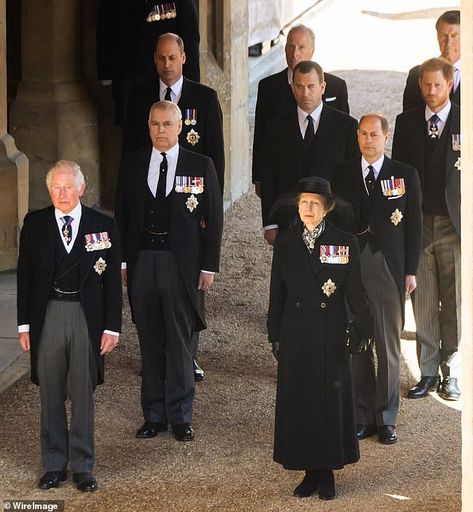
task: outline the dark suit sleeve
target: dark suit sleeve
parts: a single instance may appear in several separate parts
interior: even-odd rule
[[[261,203],[263,227],[270,224],[269,215],[271,209],[277,197],[277,186],[275,172],[275,167],[273,164],[274,153],[273,148],[274,141],[272,123],[267,123],[263,134],[262,157],[262,166],[260,179],[261,181]]]
[[[220,251],[223,226],[223,203],[218,180],[216,172],[212,161],[207,159],[205,174],[205,208],[203,220],[205,226],[203,229],[203,237],[204,241],[202,265],[201,270],[215,272],[219,272]]]
[[[128,157],[124,156],[118,173],[116,189],[115,204],[115,218],[118,226],[120,246],[121,259],[123,262],[127,262],[126,239],[126,226],[128,226],[130,212],[128,203],[130,187],[131,184],[128,183],[128,175],[127,171],[129,164],[127,163]]]
[[[17,270],[17,317],[18,325],[30,324],[31,322],[29,307],[29,295],[32,288],[32,280],[33,264],[31,250],[31,229],[30,225],[31,218],[28,213],[24,220],[24,224],[20,234],[19,254]]]
[[[405,111],[424,104],[421,93],[419,85],[419,65],[410,70],[406,82],[406,84],[403,95],[403,111]]]
[[[178,5],[178,35],[183,39],[186,58],[183,70],[183,74],[192,81],[200,82],[200,60],[199,45],[200,41],[198,11],[197,11],[196,0],[179,0]]]
[[[347,138],[345,157],[346,160],[360,156],[360,152],[357,137],[357,132],[358,124],[356,119],[350,117],[350,124],[348,129]]]
[[[276,237],[273,254],[271,275],[269,304],[267,320],[268,340],[272,343],[280,341],[281,333],[281,327],[284,309],[286,301],[287,291],[286,285],[283,276],[280,238]]]
[[[209,135],[206,139],[206,145],[202,152],[205,155],[211,158],[214,164],[218,179],[222,196],[224,190],[225,168],[225,149],[223,133],[223,117],[221,108],[216,91],[211,90],[207,106],[207,124],[206,128]]]
[[[110,330],[116,332],[121,332],[122,298],[121,271],[121,263],[119,235],[118,227],[116,221],[112,219],[110,232],[110,238],[113,244],[107,252],[107,266],[106,270],[103,274],[102,280],[104,301],[104,330]]]
[[[266,98],[268,97],[267,89],[265,85],[267,83],[263,80],[261,80],[258,85],[258,89],[255,113],[254,135],[253,142],[252,169],[252,182],[256,183],[261,181],[261,175],[264,134],[265,125],[268,118],[268,110]]]
[[[131,90],[128,94],[124,109],[123,120],[123,131],[122,154],[149,146],[151,144],[149,136],[148,121],[150,107],[154,100],[149,94],[149,89],[153,86],[150,84],[145,87],[137,87]],[[156,101],[159,95],[156,93]]]
[[[403,114],[399,114],[396,119],[392,147],[392,159],[408,164],[412,164],[409,157],[409,135],[406,124],[405,120],[405,116]]]
[[[348,100],[348,92],[346,83],[343,79],[342,82],[338,98],[339,98],[338,105],[338,110],[342,111],[348,114],[350,114],[350,110]]]
[[[406,212],[408,220],[405,230],[405,271],[406,275],[416,275],[420,256],[422,236],[422,221],[421,198],[420,180],[416,169],[412,169],[412,173],[406,186],[408,194],[408,199],[406,207]]]

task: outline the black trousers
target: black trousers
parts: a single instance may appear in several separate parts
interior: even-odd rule
[[[196,324],[196,316],[183,280],[171,251],[142,250],[138,256],[133,281],[132,300],[142,359],[142,374],[141,403],[145,421],[157,422],[174,425],[181,423],[190,423],[192,419],[193,401],[195,393],[191,345],[191,336]]]

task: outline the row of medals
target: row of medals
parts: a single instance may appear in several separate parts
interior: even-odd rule
[[[172,19],[176,18],[177,15],[175,3],[171,2],[172,3],[161,4],[155,5],[150,12],[146,18],[149,23],[161,20]]]

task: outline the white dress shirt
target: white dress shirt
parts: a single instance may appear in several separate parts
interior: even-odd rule
[[[171,86],[170,85],[171,91],[171,99],[174,103],[178,103],[181,96],[183,84],[183,76],[181,76],[180,79]],[[160,78],[159,81],[159,97],[161,101],[165,100],[166,91],[168,87]]]
[[[314,133],[316,135],[318,127],[320,123],[320,118],[323,106],[323,102],[321,101],[317,108],[309,114],[298,107],[297,105],[297,110],[298,120],[302,138],[304,138],[306,130],[308,125],[307,116],[309,115],[312,117],[314,128]]]
[[[163,157],[160,151],[153,146],[152,150],[147,179],[149,189],[155,198],[160,175],[160,167]],[[168,166],[166,182],[166,195],[167,197],[172,190],[174,185],[177,163],[179,152],[179,143],[166,151],[163,151],[166,155]]]
[[[369,195],[365,179],[369,173],[368,167],[371,165],[373,169],[375,180],[377,180],[383,164],[384,162],[384,153],[378,160],[371,164],[362,156],[361,161],[361,165],[363,181],[366,190]]]
[[[440,138],[442,134],[444,128],[451,108],[451,103],[449,100],[447,104],[443,109],[436,113],[440,120],[437,122],[438,132],[438,137]],[[430,118],[434,115],[434,112],[430,110],[430,109],[426,104],[425,110],[426,130],[428,130],[428,122]]]

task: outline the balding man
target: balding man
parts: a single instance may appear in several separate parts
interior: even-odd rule
[[[255,116],[253,151],[252,180],[255,185],[256,192],[260,197],[260,185],[263,162],[263,136],[266,124],[268,120],[294,107],[296,102],[293,95],[291,86],[293,79],[293,69],[300,61],[312,59],[315,49],[315,34],[310,28],[303,25],[297,25],[290,30],[287,36],[285,48],[287,67],[280,72],[265,78],[259,82]],[[324,102],[331,107],[349,114],[348,95],[346,83],[343,79],[328,73],[324,73],[325,89],[322,97]]]
[[[38,486],[42,489],[57,487],[67,479],[67,467],[71,468],[74,482],[79,490],[85,492],[95,491],[99,487],[92,471],[95,463],[94,438],[94,388],[104,380],[104,355],[112,351],[117,344],[121,323],[122,292],[120,278],[120,246],[117,226],[113,219],[82,205],[80,201],[85,189],[85,180],[79,166],[73,162],[63,160],[56,163],[47,174],[46,179],[52,206],[27,214],[21,233],[18,266],[18,308],[19,341],[22,348],[31,353],[31,380],[40,387],[41,412],[41,441],[42,463],[46,473],[40,478]],[[68,397],[71,403],[71,415],[69,428],[65,402]]]
[[[181,111],[173,101],[160,101],[151,106],[148,124],[152,147],[125,154],[123,159],[117,187],[116,216],[122,238],[123,280],[126,285],[138,334],[142,359],[142,387],[141,400],[144,422],[135,435],[139,438],[151,438],[171,427],[177,441],[191,441],[195,436],[191,425],[195,392],[191,343],[191,334],[206,328],[204,308],[204,296],[214,280],[214,273],[218,272],[223,219],[222,197],[212,159],[189,151],[179,145],[178,138],[182,128]]]
[[[441,55],[440,56],[452,65],[454,70],[453,79],[453,85],[450,94],[450,100],[460,106],[460,88],[461,68],[460,59],[461,55],[460,36],[460,10],[450,10],[442,14],[438,19],[436,23],[437,38]],[[424,101],[419,84],[419,77],[420,65],[410,69],[403,96],[403,111],[419,106],[424,106]]]

